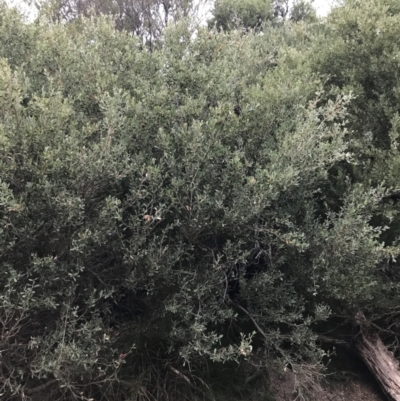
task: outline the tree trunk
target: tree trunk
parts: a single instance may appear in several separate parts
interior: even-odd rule
[[[384,392],[394,401],[400,401],[400,371],[399,362],[387,348],[377,334],[368,330],[368,324],[363,314],[359,313],[356,318],[356,322],[360,328],[360,332],[356,340],[355,345],[359,353],[361,358],[379,382]]]

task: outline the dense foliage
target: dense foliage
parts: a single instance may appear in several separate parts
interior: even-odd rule
[[[291,369],[296,376],[296,392],[302,398],[323,369],[324,352],[316,340],[318,334],[351,319],[360,311],[393,340],[399,331],[398,205],[399,71],[400,8],[396,0],[349,0],[324,22],[302,16],[298,22],[265,23],[261,31],[196,29],[185,19],[165,29],[158,49],[147,50],[139,38],[115,29],[111,19],[79,17],[68,23],[50,23],[44,12],[35,23],[25,24],[17,13],[0,4],[0,392],[5,400],[116,400],[211,399],[246,386],[258,372]]]
[[[169,24],[177,21],[183,17],[189,17],[193,23],[197,23],[203,18],[205,13],[211,6],[211,0],[49,0],[42,2],[36,2],[38,9],[53,21],[70,21],[82,15],[86,17],[95,16],[106,15],[110,16],[115,24],[115,28],[121,30],[125,30],[141,39],[142,43],[146,44],[149,49],[153,49],[158,43],[164,28]]]
[[[247,0],[243,1],[239,0],[217,0],[214,7],[213,18],[209,23],[211,26],[215,25],[220,29],[229,30],[243,26],[247,28],[257,29],[261,29],[264,23],[273,19],[274,13],[273,0]]]

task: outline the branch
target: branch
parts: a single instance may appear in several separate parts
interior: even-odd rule
[[[249,317],[257,329],[260,334],[268,341],[269,341],[269,339],[267,335],[261,328],[253,317],[246,309],[241,306],[237,304],[233,304]],[[284,351],[275,343],[272,344],[275,348],[281,355],[286,361],[289,365],[293,367],[293,365],[289,358],[285,355]]]
[[[52,385],[58,382],[58,380],[57,379],[53,379],[48,382],[45,383],[33,388],[25,390],[26,394],[31,395],[39,392],[46,389]]]
[[[317,338],[321,343],[330,344],[338,346],[343,346],[350,347],[351,344],[347,341],[340,339],[335,338],[323,335],[318,335]]]
[[[235,304],[235,306],[247,315],[251,320],[261,335],[267,340],[268,340],[268,336],[266,334],[261,328],[250,313],[244,308],[241,306],[237,304]]]

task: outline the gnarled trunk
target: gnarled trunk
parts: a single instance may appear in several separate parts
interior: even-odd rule
[[[379,382],[384,392],[394,401],[400,401],[400,369],[399,362],[387,348],[377,334],[369,330],[364,315],[360,314],[357,315],[356,322],[360,328],[360,332],[356,340],[355,345],[361,358]]]

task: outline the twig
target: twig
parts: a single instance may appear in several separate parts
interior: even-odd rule
[[[169,366],[172,371],[181,377],[190,384],[191,384],[190,379],[185,375],[176,369],[171,366]]]
[[[56,379],[54,379],[42,384],[36,387],[29,389],[25,390],[26,394],[31,395],[39,392],[46,389],[52,385],[58,382],[58,380]]]

